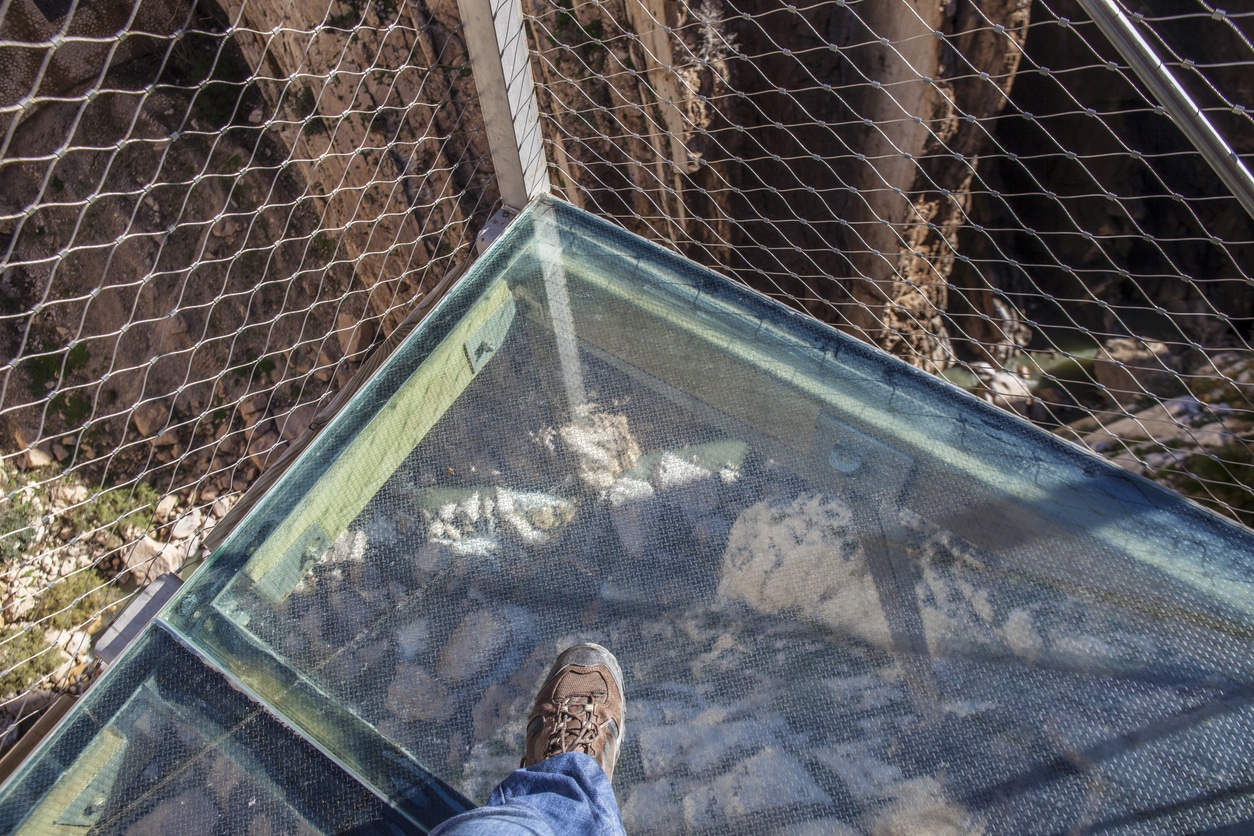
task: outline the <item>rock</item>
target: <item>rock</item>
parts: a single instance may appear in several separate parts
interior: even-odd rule
[[[45,630],[45,637],[50,644],[55,645],[65,652],[71,660],[85,659],[92,646],[92,640],[89,634],[81,630],[63,630],[55,628]]]
[[[487,556],[501,548],[501,535],[510,535],[528,545],[542,545],[553,541],[575,515],[575,505],[568,500],[547,493],[485,488],[481,490],[459,491],[432,491],[425,494],[421,512],[426,523],[429,542],[448,546],[455,555]]]
[[[197,509],[193,510],[179,518],[170,531],[170,538],[173,540],[180,540],[192,537],[201,527],[203,520],[203,516],[201,511]]]
[[[40,444],[40,445],[28,448],[23,454],[19,461],[22,467],[26,469],[34,469],[48,466],[54,463],[55,459],[51,452],[50,447],[46,444]]]
[[[284,440],[294,440],[305,432],[311,424],[318,411],[317,404],[307,403],[296,407],[281,418],[275,420],[281,426],[280,437]]]
[[[650,479],[652,486],[659,491],[664,491],[674,487],[712,478],[712,472],[673,453],[664,453],[658,460],[653,469]]]
[[[675,802],[677,798],[683,798],[691,787],[692,782],[668,776],[652,781],[635,784],[627,790],[621,808],[622,821],[627,832],[666,833],[682,832],[682,825],[676,821]]]
[[[838,499],[821,494],[803,495],[784,508],[763,501],[747,508],[733,524],[724,555],[718,591],[721,600],[740,600],[762,613],[794,612],[804,619],[858,637],[880,647],[890,647],[890,634],[860,538],[852,530],[852,511]]]
[[[255,417],[264,410],[265,402],[264,398],[258,397],[243,399],[238,406],[238,410],[241,417],[247,422],[250,418],[254,419],[252,423],[256,421]]]
[[[984,828],[976,822],[966,809],[948,800],[939,782],[930,777],[922,777],[901,783],[892,789],[893,801],[888,807],[872,815],[867,829],[872,836],[959,836],[984,833]]]
[[[798,760],[779,748],[772,746],[745,760],[739,761],[706,785],[695,788],[683,800],[684,822],[692,829],[716,828],[724,829],[744,816],[761,813],[780,807],[830,804],[832,800],[816,783]]]
[[[487,670],[504,654],[510,643],[510,625],[506,619],[486,610],[480,610],[464,617],[440,653],[437,668],[440,680],[448,682],[458,682],[475,677]]]
[[[1204,405],[1191,397],[1184,396],[1153,405],[1131,416],[1113,421],[1098,429],[1083,436],[1082,441],[1094,451],[1104,453],[1123,448],[1128,442],[1149,441],[1160,446],[1166,446],[1173,441],[1190,439],[1194,431],[1191,425],[1194,417],[1201,414]]]
[[[425,654],[430,644],[431,632],[430,618],[420,617],[401,626],[396,632],[396,651],[398,656],[405,661],[413,661],[421,655]]]
[[[640,448],[629,430],[626,416],[596,412],[593,407],[585,407],[581,416],[558,432],[564,446],[577,462],[579,477],[590,487],[599,491],[611,489],[616,477],[630,469],[640,456]]]
[[[279,434],[271,431],[254,438],[248,446],[247,452],[251,463],[259,469],[264,469],[266,465],[271,463],[279,458],[280,450],[274,448],[280,444]]]
[[[135,407],[131,417],[133,424],[142,437],[148,438],[152,436],[163,427],[169,416],[169,410],[161,401],[148,401]]]
[[[155,440],[154,444],[159,447],[166,447],[178,444],[178,437],[177,432],[173,429],[168,429],[160,434]]]
[[[220,519],[224,518],[231,508],[234,503],[234,498],[229,496],[221,496],[216,499],[211,506],[210,512],[215,518]]]
[[[714,722],[651,726],[644,728],[638,736],[645,777],[649,779],[656,779],[668,774],[677,774],[698,776],[712,771],[740,757],[769,746],[780,746],[776,736],[759,721],[718,722]]]
[[[348,313],[341,312],[337,315],[336,336],[343,356],[352,357],[368,349],[374,340],[375,332],[375,324],[368,320],[358,321],[356,317]]]
[[[1164,396],[1175,395],[1183,388],[1170,347],[1164,343],[1126,338],[1112,338],[1106,342],[1093,362],[1093,377],[1118,404],[1125,406],[1148,396]]]
[[[55,487],[51,493],[54,505],[63,508],[79,504],[86,501],[89,495],[89,490],[83,485],[62,482]]]
[[[173,544],[164,544],[146,535],[134,544],[123,559],[123,572],[129,572],[132,578],[141,586],[145,586],[160,575],[168,572],[177,573],[181,567],[185,556],[182,549]]]
[[[387,689],[384,705],[387,711],[399,718],[409,721],[432,721],[447,717],[450,710],[448,693],[440,681],[422,666],[409,662],[402,662],[396,665],[393,678]]]
[[[499,487],[496,492],[496,514],[501,523],[526,543],[537,544],[550,542],[562,528],[574,518],[575,510],[573,503],[553,495],[537,492],[514,491]]]
[[[971,369],[980,380],[981,386],[977,393],[983,399],[1001,408],[1024,414],[1031,408],[1034,399],[1027,377],[998,368],[985,361],[978,361],[971,364]]]
[[[832,746],[814,748],[812,754],[818,761],[839,775],[850,792],[857,798],[864,801],[886,796],[903,778],[901,770],[896,766],[881,760],[871,751],[864,740],[853,743],[839,743]]]
[[[640,479],[625,476],[616,480],[610,489],[609,498],[611,505],[615,507],[648,499],[653,496],[654,492],[652,485],[648,482]]]
[[[174,494],[168,494],[159,500],[155,507],[154,516],[158,522],[167,522],[174,512],[178,502],[178,497]]]

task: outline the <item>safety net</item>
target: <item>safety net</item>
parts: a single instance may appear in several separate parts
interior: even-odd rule
[[[0,827],[46,822],[116,833],[148,820],[171,833],[265,821],[271,832],[427,827],[487,795],[518,764],[530,701],[559,649],[596,640],[617,653],[627,677],[626,736],[614,783],[628,832],[1194,832],[1232,827],[1254,815],[1254,536],[1246,530],[966,393],[563,202],[541,197],[520,215],[448,296],[304,446],[140,640],[115,663],[2,791]]]

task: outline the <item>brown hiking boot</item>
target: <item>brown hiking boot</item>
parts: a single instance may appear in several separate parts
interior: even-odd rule
[[[593,757],[611,779],[624,731],[623,677],[620,666],[611,652],[597,644],[585,643],[571,647],[560,654],[536,697],[526,731],[525,751],[521,766],[527,767],[562,753],[580,751]]]

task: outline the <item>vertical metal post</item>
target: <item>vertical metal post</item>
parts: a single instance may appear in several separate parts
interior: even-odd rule
[[[463,32],[473,70],[490,150],[502,200],[506,205],[521,209],[534,196],[551,191],[540,130],[538,112],[519,0],[458,0],[463,24]]]

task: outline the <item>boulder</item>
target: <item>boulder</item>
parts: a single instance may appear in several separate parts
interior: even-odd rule
[[[163,427],[169,415],[169,411],[165,405],[159,401],[149,401],[136,406],[131,416],[133,424],[140,435],[146,438],[153,436]]]
[[[1125,406],[1148,396],[1171,396],[1179,394],[1183,388],[1178,372],[1178,363],[1167,343],[1124,338],[1112,338],[1106,342],[1093,361],[1093,376],[1096,381],[1116,403]]]
[[[718,594],[723,601],[742,601],[763,614],[791,612],[812,623],[855,636],[882,648],[890,645],[889,629],[860,537],[854,532],[852,511],[839,499],[822,494],[803,495],[787,505],[760,502],[744,510],[731,528],[721,570]]]
[[[174,544],[165,544],[146,536],[134,544],[126,554],[123,563],[124,573],[128,573],[141,586],[145,586],[166,572],[176,573],[181,569],[185,554],[183,549]]]
[[[424,667],[410,662],[402,662],[396,665],[394,676],[385,694],[385,707],[388,712],[406,721],[432,721],[446,718],[450,709],[448,694],[441,682]]]
[[[464,617],[439,655],[438,669],[440,680],[450,682],[459,682],[477,675],[488,669],[508,648],[510,641],[509,622],[504,618],[486,610],[480,610]]]
[[[306,403],[294,408],[285,416],[275,419],[277,424],[281,427],[280,437],[284,440],[294,440],[305,432],[311,424],[318,411],[318,406],[314,403]]]
[[[341,312],[337,315],[336,330],[336,336],[342,352],[345,357],[351,357],[367,350],[372,344],[375,334],[375,326],[373,322],[367,320],[361,321],[351,314]]]

